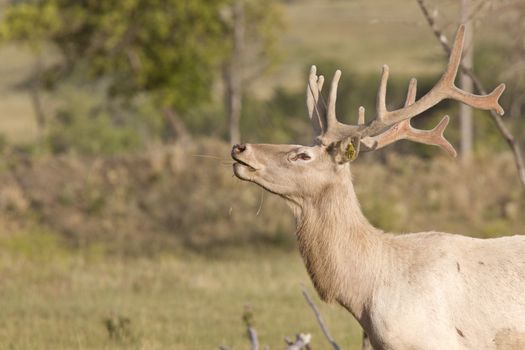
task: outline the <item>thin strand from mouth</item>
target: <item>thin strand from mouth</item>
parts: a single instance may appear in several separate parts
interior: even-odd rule
[[[260,212],[261,212],[264,200],[264,198],[265,190],[261,188],[261,194],[260,201],[258,209],[256,213],[256,216],[259,216]]]
[[[258,169],[243,161],[238,159],[234,158],[236,162],[237,163],[247,167],[254,171],[258,170]]]
[[[197,157],[213,159],[225,161],[229,159],[228,158],[220,157],[212,155],[195,154],[190,156],[195,157]]]

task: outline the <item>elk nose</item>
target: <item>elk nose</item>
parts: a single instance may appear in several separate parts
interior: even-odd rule
[[[244,144],[235,144],[232,149],[232,153],[239,154],[245,151],[246,149],[246,145]]]

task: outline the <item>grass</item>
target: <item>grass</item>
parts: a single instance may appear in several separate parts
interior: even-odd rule
[[[300,286],[303,282],[315,296],[298,253],[272,249],[233,249],[209,256],[185,252],[148,258],[122,258],[105,256],[97,248],[86,251],[73,251],[63,246],[55,234],[30,232],[0,238],[0,344],[7,349],[212,349],[224,344],[234,349],[249,349],[241,317],[246,303],[253,306],[256,328],[262,344],[267,344],[273,349],[284,348],[283,336],[292,336],[298,332],[309,332],[313,334],[313,348],[328,348],[311,311],[300,293]],[[337,306],[323,304],[315,298],[334,336],[344,349],[357,349],[360,342],[360,330],[349,314]],[[123,328],[120,336],[111,337],[108,330],[119,326]],[[118,322],[129,319],[129,326]]]

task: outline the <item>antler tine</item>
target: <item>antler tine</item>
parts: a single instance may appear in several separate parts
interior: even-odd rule
[[[387,113],[386,104],[386,92],[389,73],[389,69],[388,65],[383,65],[382,69],[382,73],[377,95],[376,108],[377,115],[376,119],[380,121],[384,121]]]
[[[445,86],[453,86],[456,78],[458,69],[461,62],[461,59],[463,48],[465,32],[465,25],[460,25],[456,34],[453,45],[451,51],[448,64],[446,70],[443,75],[438,84],[441,84]]]
[[[498,100],[505,88],[505,84],[501,84],[497,87],[488,95],[473,95],[457,88],[454,83],[460,63],[463,44],[465,27],[462,24],[459,28],[454,41],[448,65],[445,72],[435,86],[426,94],[417,101],[402,108],[392,111],[387,111],[385,106],[386,86],[388,75],[388,67],[384,66],[378,93],[377,104],[377,116],[362,132],[363,137],[376,135],[382,132],[387,128],[404,120],[409,119],[429,109],[444,99],[453,99],[462,102],[475,108],[486,110],[493,110],[501,115],[505,112],[499,104]]]
[[[316,73],[317,69],[315,65],[312,65],[307,85],[306,94],[306,102],[310,120],[311,120],[314,131],[316,135],[321,135],[323,131],[323,117],[324,108],[320,102],[320,95],[324,82],[324,78],[322,75],[318,77]]]
[[[411,78],[409,85],[405,102],[405,107],[407,107],[415,103],[416,99],[417,89],[417,81],[415,78]]]
[[[489,95],[483,96],[479,96],[468,93],[456,87],[454,83],[456,78],[458,69],[461,63],[461,57],[463,48],[465,32],[465,26],[461,25],[457,32],[451,52],[447,69],[438,84],[440,83],[446,88],[450,88],[449,94],[447,97],[458,100],[473,107],[488,110],[493,110],[500,115],[504,115],[504,111],[498,102],[499,98],[505,89],[505,84],[498,85]]]
[[[326,118],[327,120],[327,130],[336,127],[337,123],[336,112],[336,107],[337,91],[338,85],[341,75],[341,70],[337,69],[332,80],[330,91]]]

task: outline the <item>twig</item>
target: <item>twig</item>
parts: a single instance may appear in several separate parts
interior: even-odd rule
[[[304,286],[302,288],[302,292],[306,300],[310,306],[314,313],[321,329],[324,335],[329,342],[332,346],[334,350],[342,350],[339,346],[331,336],[324,322],[318,309],[309,295]]]
[[[248,326],[247,329],[248,336],[250,340],[251,346],[251,350],[259,350],[259,345],[258,341],[257,334],[254,328],[250,326]]]
[[[242,317],[245,324],[247,328],[247,334],[251,344],[251,350],[259,350],[259,344],[256,331],[253,327],[253,312],[251,305],[245,305],[245,309]]]
[[[311,334],[305,334],[301,333],[296,335],[296,340],[292,342],[289,338],[285,338],[285,342],[286,342],[288,346],[287,346],[286,350],[296,350],[309,349],[309,344],[312,338]]]
[[[491,110],[490,115],[492,119],[495,123],[499,132],[505,140],[512,151],[520,182],[525,191],[525,164],[518,144],[509,130],[504,123],[500,115]],[[445,51],[450,55],[451,49],[449,42],[441,29],[437,25],[433,16],[429,11],[427,6],[423,0],[417,0],[423,14],[436,37]],[[475,88],[481,94],[486,95],[487,93],[480,80],[471,69],[467,68],[461,62],[460,67],[463,73],[469,76],[472,80]]]

